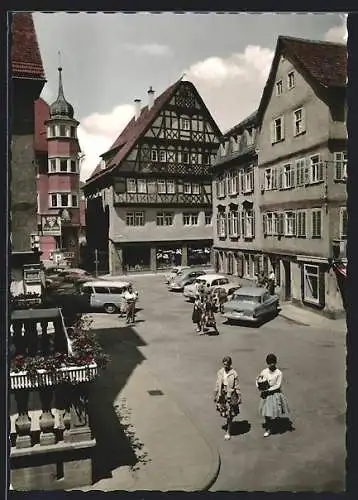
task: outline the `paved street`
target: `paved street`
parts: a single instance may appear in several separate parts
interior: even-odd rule
[[[128,329],[116,330],[120,321],[116,315],[96,314],[95,326],[99,340],[125,378],[129,377],[132,367],[145,359],[149,368],[161,383],[157,388],[173,396],[179,406],[189,414],[197,427],[217,446],[221,457],[221,470],[210,491],[263,490],[325,490],[338,491],[344,489],[345,467],[345,335],[330,329],[299,325],[280,316],[258,328],[227,325],[219,318],[219,336],[196,336],[191,319],[192,304],[185,302],[181,294],[168,292],[161,275],[136,277],[132,280],[140,295],[138,321],[134,328],[136,335],[128,333]],[[254,379],[264,366],[267,352],[276,352],[284,377],[284,387],[292,412],[294,431],[263,438],[262,422],[258,414],[258,395]],[[230,354],[239,376],[243,399],[242,411],[230,442],[224,441],[223,421],[216,413],[212,399],[216,373],[225,354]],[[104,414],[103,433],[112,424]],[[119,455],[113,444],[113,450],[106,450],[107,456]],[[115,399],[115,391],[109,391],[109,395]],[[121,453],[128,453],[130,461],[130,449]]]

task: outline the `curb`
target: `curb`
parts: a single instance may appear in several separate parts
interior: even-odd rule
[[[206,434],[206,433],[201,430],[199,430],[195,422],[194,422],[190,412],[180,404],[178,403],[177,398],[173,396],[173,391],[167,391],[167,386],[161,380],[160,383],[168,397],[177,405],[180,410],[188,419],[197,432],[205,442],[210,452],[211,456],[211,464],[209,473],[206,476],[201,482],[202,484],[194,490],[190,487],[190,491],[208,491],[214,483],[215,483],[220,472],[221,464],[221,459],[218,448],[212,442]],[[153,378],[158,379],[156,375],[150,368],[146,367],[147,371],[150,373]],[[184,490],[189,490],[189,487],[185,485],[181,487],[186,489]],[[181,489],[177,488],[177,489],[173,491],[178,491]]]
[[[306,326],[308,327],[313,325],[311,325],[300,320],[297,320],[291,317],[290,315],[280,312],[279,315],[279,316],[299,325]]]

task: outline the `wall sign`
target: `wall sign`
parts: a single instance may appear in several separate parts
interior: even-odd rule
[[[61,217],[57,216],[50,216],[46,215],[41,217],[42,235],[45,236],[61,236]]]

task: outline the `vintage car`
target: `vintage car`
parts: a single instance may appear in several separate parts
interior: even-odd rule
[[[211,292],[213,296],[215,305],[218,307],[219,303],[219,293],[223,293],[224,298],[225,296],[224,302],[226,302],[231,299],[232,295],[242,286],[239,283],[231,282],[228,283],[215,286],[212,287]]]
[[[229,301],[224,304],[224,317],[231,321],[240,321],[259,322],[271,316],[273,316],[278,312],[279,300],[278,295],[270,295],[266,288],[256,287],[242,287],[234,293]]]
[[[209,274],[205,273],[205,275],[198,278],[191,284],[184,287],[184,297],[190,301],[194,301],[197,294],[200,286],[203,286],[206,291],[211,291],[214,286],[223,285],[229,283],[229,279],[223,275],[215,274]]]
[[[178,274],[185,270],[189,269],[189,266],[176,266],[172,268],[169,273],[165,274],[164,279],[165,277],[165,283],[169,284],[170,282],[176,278]]]
[[[183,291],[184,287],[194,282],[198,277],[206,274],[206,271],[202,269],[189,268],[178,273],[177,277],[169,283],[168,288],[169,291],[174,291],[176,292]]]

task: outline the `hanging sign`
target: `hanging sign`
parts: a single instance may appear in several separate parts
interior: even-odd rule
[[[41,217],[42,227],[42,235],[45,236],[61,236],[61,217],[57,216],[55,216],[45,215]]]

